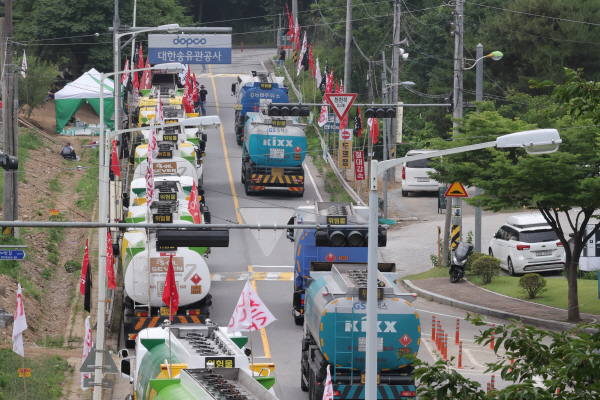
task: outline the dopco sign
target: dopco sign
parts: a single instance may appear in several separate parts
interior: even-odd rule
[[[231,64],[231,45],[232,47],[231,35],[226,34],[216,35],[207,35],[195,34],[185,35],[181,34],[179,35],[149,35],[148,40],[149,49],[148,54],[150,64],[154,64],[170,62],[179,62],[185,64]]]

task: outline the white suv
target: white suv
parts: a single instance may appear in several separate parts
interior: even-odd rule
[[[402,197],[407,197],[409,192],[437,192],[439,187],[439,183],[429,177],[428,172],[433,172],[434,170],[428,166],[429,159],[423,159],[423,160],[404,162],[402,170]],[[438,150],[409,150],[406,155],[407,156],[436,152]]]
[[[543,271],[561,271],[564,267],[565,252],[561,243],[556,234],[547,223],[541,214],[515,215],[508,218],[506,223],[496,232],[489,245],[489,254],[501,260],[501,267],[506,269],[510,275],[520,274]]]

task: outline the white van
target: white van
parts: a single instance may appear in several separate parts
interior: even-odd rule
[[[423,159],[423,160],[404,162],[402,169],[402,197],[407,197],[409,192],[437,192],[439,187],[439,183],[429,177],[428,172],[433,172],[434,170],[428,166],[429,162],[429,159]],[[435,152],[438,150],[411,150],[407,152],[406,156],[410,156]]]

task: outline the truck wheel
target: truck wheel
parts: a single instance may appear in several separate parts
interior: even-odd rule
[[[245,184],[244,183],[246,182],[245,175],[246,175],[244,170],[242,166],[241,173],[241,183]]]
[[[302,391],[307,392],[308,392],[309,387],[305,384],[304,379],[304,377],[302,372],[301,370],[301,375],[300,382],[301,380],[300,386]]]
[[[245,185],[245,194],[249,196],[255,195],[253,194],[255,193],[250,190],[250,186],[248,182],[246,182]]]
[[[295,325],[299,326],[303,325],[304,321],[304,316],[297,316],[299,317],[294,317]]]
[[[316,395],[316,379],[313,372],[311,370],[309,366],[308,370],[309,380],[309,400],[319,400]]]

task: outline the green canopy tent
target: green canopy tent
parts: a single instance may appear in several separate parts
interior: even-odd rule
[[[60,133],[64,127],[73,116],[87,100],[98,115],[100,112],[100,82],[101,74],[94,68],[83,74],[81,77],[67,85],[61,90],[55,93],[56,133]],[[113,123],[112,118],[114,107],[114,85],[113,81],[109,79],[105,79],[104,84],[104,104],[105,110],[104,123],[108,128],[113,129]],[[121,84],[121,92],[124,88]]]

